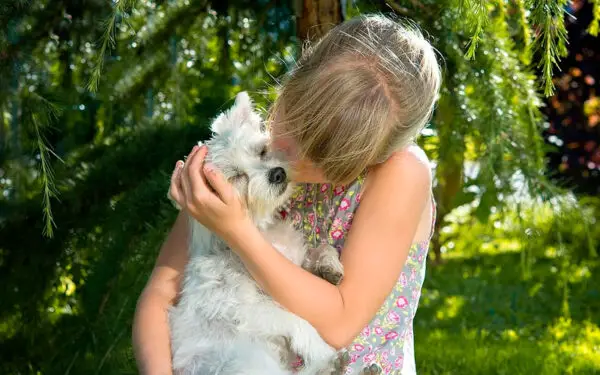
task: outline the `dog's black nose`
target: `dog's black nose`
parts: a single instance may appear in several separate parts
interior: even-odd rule
[[[275,184],[280,184],[286,181],[286,173],[284,169],[280,167],[277,167],[270,170],[269,169],[268,175],[268,179],[270,183]]]

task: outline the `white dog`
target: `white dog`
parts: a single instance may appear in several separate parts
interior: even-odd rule
[[[304,359],[305,365],[300,374],[316,374],[329,369],[337,352],[324,341],[308,322],[282,308],[259,288],[238,257],[222,240],[195,221],[191,220],[190,260],[185,270],[183,286],[179,302],[169,313],[172,341],[173,368],[177,374],[222,375],[268,375],[289,374],[290,353],[296,353]],[[262,119],[254,111],[250,98],[243,92],[237,95],[234,107],[216,118],[212,124],[213,138],[207,142],[209,150],[207,160],[223,173],[246,204],[248,214],[267,239],[281,252],[295,264],[313,268],[312,273],[332,276],[332,282],[338,282],[343,273],[336,250],[326,246],[319,250],[316,261],[307,261],[307,250],[301,233],[295,230],[290,223],[277,219],[275,213],[289,199],[292,188],[287,175],[287,168],[283,160],[268,149],[268,135],[262,128]]]

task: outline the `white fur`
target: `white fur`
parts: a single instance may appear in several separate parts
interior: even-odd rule
[[[186,267],[180,301],[169,313],[172,342],[173,366],[176,374],[223,375],[269,375],[288,374],[290,352],[303,356],[306,365],[300,374],[315,374],[330,364],[336,353],[308,322],[282,308],[267,295],[261,291],[240,260],[223,241],[194,220],[191,220],[190,260]],[[290,198],[291,188],[289,181],[278,185],[269,182],[268,171],[276,167],[287,169],[283,161],[271,152],[263,153],[269,137],[261,129],[261,117],[253,111],[251,100],[246,93],[240,93],[230,110],[218,116],[212,124],[213,138],[207,142],[209,149],[207,160],[213,163],[233,185],[248,207],[248,213],[265,236],[280,252],[297,265],[301,265],[306,256],[307,249],[302,236],[290,223],[275,219],[275,211]]]

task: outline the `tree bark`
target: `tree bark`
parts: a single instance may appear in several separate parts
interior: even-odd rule
[[[312,41],[317,40],[327,33],[333,27],[343,21],[343,11],[340,0],[296,0],[297,31],[297,35],[300,41]]]
[[[437,209],[435,226],[431,245],[434,256],[433,264],[438,264],[442,263],[442,258],[440,234],[446,215],[450,213],[455,207],[455,197],[463,188],[465,142],[461,133],[454,131],[460,126],[455,122],[463,120],[455,117],[455,109],[459,105],[450,97],[447,96],[440,99],[435,117],[436,128],[438,129],[438,136],[441,141],[439,147],[438,163],[436,169],[437,185],[434,191]],[[452,93],[452,83],[451,81],[446,83],[449,85]],[[453,69],[449,66],[449,72]]]

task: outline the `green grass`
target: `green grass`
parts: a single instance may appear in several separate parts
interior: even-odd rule
[[[56,207],[55,218],[59,226],[52,241],[42,237],[43,218],[39,214],[39,200],[6,209],[14,210],[13,218],[0,227],[0,369],[0,374],[137,374],[131,347],[131,323],[137,298],[145,283],[162,242],[176,214],[166,198],[168,175],[176,159],[181,157],[195,141],[208,133],[200,128],[155,128],[116,137],[111,143],[84,150],[64,167],[75,180],[61,180],[61,202]],[[559,255],[556,244],[544,238],[528,243],[510,228],[468,223],[451,224],[445,238],[449,247],[445,264],[429,268],[415,325],[416,360],[419,374],[600,374],[600,266],[597,261],[581,260]],[[531,224],[540,230],[551,225],[547,220]],[[581,246],[575,239],[569,239],[567,246]],[[524,251],[536,256],[523,261]]]
[[[418,371],[422,374],[558,374],[600,374],[600,267],[598,262],[589,262],[573,267],[576,271],[568,275],[561,274],[558,259],[538,258],[531,268],[531,275],[525,278],[519,266],[521,253],[499,246],[495,252],[478,255],[460,253],[462,248],[470,244],[462,243],[453,252],[445,264],[429,269],[415,322],[415,341]],[[505,238],[500,243],[510,244],[515,242]]]

